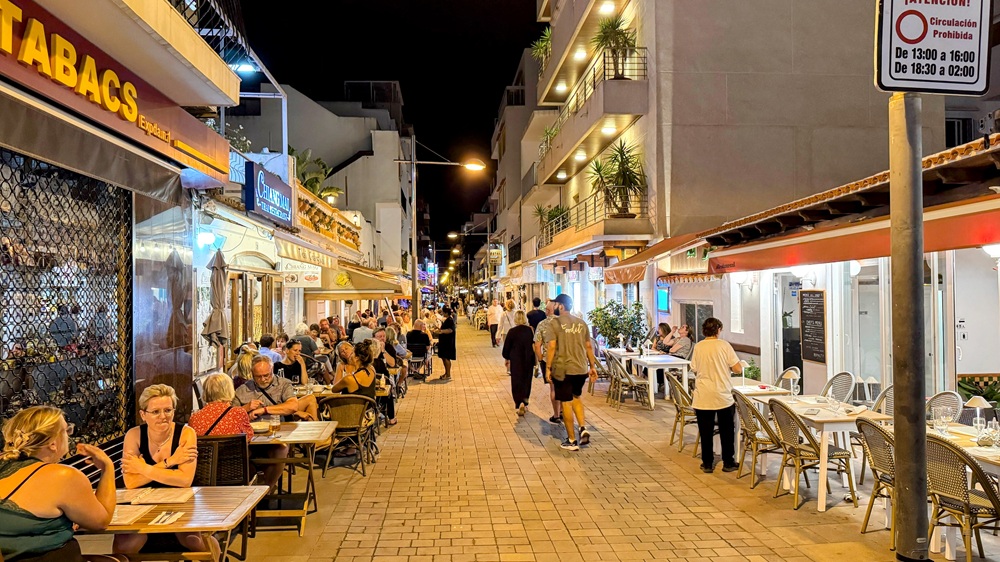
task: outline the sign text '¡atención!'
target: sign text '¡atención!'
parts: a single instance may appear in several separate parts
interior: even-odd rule
[[[265,172],[262,170],[257,173],[256,189],[256,197],[260,210],[265,213],[282,220],[287,221],[291,220],[291,202],[290,198],[278,190],[273,188],[266,183]]]
[[[82,97],[129,122],[135,123],[138,118],[137,91],[132,82],[122,82],[117,73],[110,69],[98,71],[95,59],[87,54],[80,55],[72,43],[57,33],[47,34],[43,23],[34,18],[29,18],[21,28],[20,47],[16,55],[18,61],[28,67],[35,67],[38,72],[52,80],[69,88]],[[14,25],[22,21],[22,10],[10,0],[0,0],[0,55],[13,55]]]
[[[949,6],[954,7],[970,7],[970,0],[906,0],[905,4],[908,5],[916,4],[921,5]]]

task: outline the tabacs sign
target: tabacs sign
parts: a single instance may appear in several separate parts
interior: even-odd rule
[[[277,176],[267,171],[258,163],[247,161],[246,166],[246,182],[244,186],[244,202],[247,212],[286,227],[292,228],[292,188],[286,184]]]
[[[993,0],[878,0],[876,48],[876,86],[883,91],[899,91],[978,96],[984,95],[989,88],[989,71],[990,37]]]

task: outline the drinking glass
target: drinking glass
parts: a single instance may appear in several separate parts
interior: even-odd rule
[[[941,406],[932,407],[932,421],[933,427],[940,435],[945,435],[945,430],[947,426],[944,420],[945,415],[944,413],[945,407]]]
[[[972,425],[976,430],[977,434],[977,439],[983,432],[986,426],[986,421],[984,417],[974,417]]]
[[[944,425],[944,434],[948,435],[948,428],[949,424],[953,421],[955,416],[954,409],[951,407],[944,407],[942,411],[942,421]]]
[[[1000,451],[1000,423],[996,420],[992,420],[988,422],[987,431],[993,438],[992,442],[992,446],[994,451]]]
[[[269,418],[270,433],[273,435],[279,431],[281,423],[281,419],[280,415],[270,415]]]

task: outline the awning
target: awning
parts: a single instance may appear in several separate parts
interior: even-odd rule
[[[888,216],[858,224],[830,227],[768,241],[738,246],[710,253],[709,273],[724,273],[740,271],[758,271],[802,265],[831,263],[890,256],[890,222]],[[991,196],[924,209],[924,252],[933,252],[977,247],[1000,242],[1000,197]]]
[[[285,258],[333,269],[338,268],[338,261],[328,250],[276,229],[274,237],[278,255]]]
[[[174,203],[180,201],[182,189],[181,169],[155,157],[101,129],[50,104],[28,95],[4,83],[0,84],[0,146],[52,164],[162,201]]]
[[[604,283],[609,284],[618,284],[635,283],[643,280],[648,264],[659,259],[669,252],[690,242],[696,238],[696,234],[686,234],[665,239],[627,259],[609,267],[604,268]]]
[[[337,268],[323,268],[321,287],[312,289],[308,288],[304,290],[306,300],[373,300],[403,296],[399,282],[392,282],[378,277],[386,275],[363,267],[345,263],[341,263]]]

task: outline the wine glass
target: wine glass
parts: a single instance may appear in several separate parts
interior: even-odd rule
[[[973,418],[972,426],[976,429],[977,435],[977,440],[982,434],[986,426],[986,421],[984,417],[977,416]]]
[[[988,422],[987,428],[987,432],[992,438],[992,445],[994,452],[1000,451],[1000,423],[996,420],[992,420]]]

